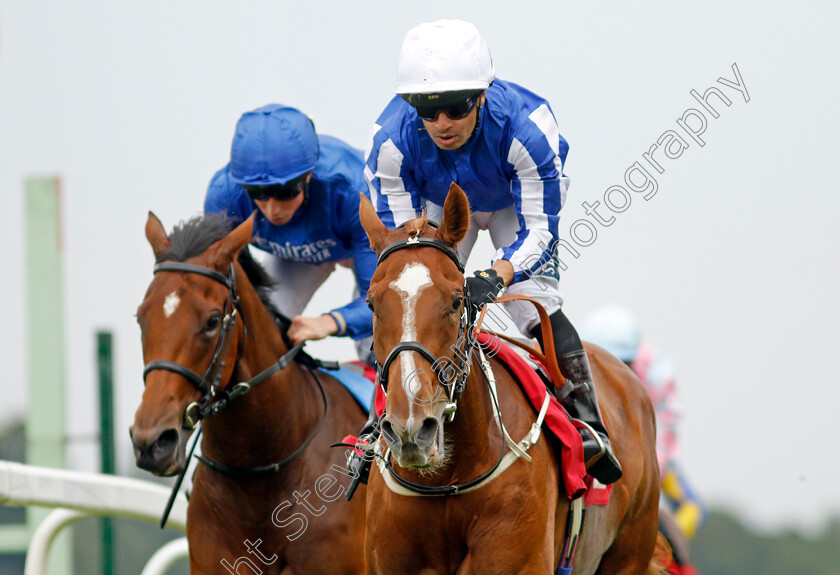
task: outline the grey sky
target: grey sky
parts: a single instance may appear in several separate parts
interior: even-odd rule
[[[0,235],[7,261],[1,291],[6,321],[0,333],[0,358],[5,374],[0,418],[4,421],[23,411],[25,371],[22,240],[22,181],[27,174],[60,173],[64,183],[68,415],[72,467],[92,471],[97,463],[89,439],[95,431],[94,329],[113,328],[116,340],[119,460],[124,470],[133,465],[127,430],[141,393],[142,357],[133,315],[151,278],[152,255],[142,233],[147,212],[152,209],[168,227],[199,211],[210,175],[225,163],[235,123],[241,112],[274,101],[297,106],[313,116],[318,129],[364,149],[370,127],[392,93],[397,52],[406,30],[420,22],[448,16],[472,20],[486,38],[500,78],[523,84],[548,99],[571,149],[565,171],[573,180],[560,228],[567,239],[575,221],[586,217],[599,236],[572,258],[561,282],[568,315],[577,323],[600,302],[630,305],[642,319],[646,337],[674,357],[687,413],[683,425],[683,462],[697,489],[712,503],[732,504],[754,523],[774,527],[788,520],[813,527],[840,508],[840,493],[833,482],[840,472],[832,425],[837,378],[832,369],[837,346],[839,233],[834,223],[840,212],[836,163],[839,84],[836,71],[838,6],[829,2],[578,3],[489,1],[474,3],[330,2],[61,2],[0,0],[0,191],[6,216]],[[624,172],[643,155],[666,130],[676,130],[690,145],[677,160],[662,159],[657,194],[648,200],[633,191],[627,211],[614,214],[603,206],[604,190],[624,183]],[[690,108],[701,108],[688,91],[703,92],[714,84],[733,102],[729,108],[713,100],[720,117],[707,119],[703,148],[682,132],[676,121]],[[346,275],[332,278],[309,307],[313,314],[326,309],[348,283]],[[350,343],[333,340],[310,347],[323,356],[353,357]],[[603,203],[598,213],[616,220],[608,228],[583,212],[583,201]],[[751,99],[717,82],[720,77],[733,81],[736,62]],[[491,251],[486,242],[476,247],[469,270],[484,266]]]

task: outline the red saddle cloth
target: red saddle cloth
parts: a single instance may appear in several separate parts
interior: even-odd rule
[[[550,402],[543,425],[543,431],[548,430],[558,441],[552,444],[555,448],[559,446],[558,453],[566,496],[571,499],[584,495],[584,505],[607,505],[611,486],[603,486],[586,473],[581,438],[574,424],[556,398],[550,395]],[[547,390],[541,378],[527,362],[507,344],[497,337],[481,332],[478,337],[478,341],[485,349],[487,354],[491,355],[506,365],[520,385],[537,415],[542,406]],[[375,408],[380,417],[384,411],[386,399],[381,387],[377,385]],[[520,437],[513,437],[514,441],[520,441]]]

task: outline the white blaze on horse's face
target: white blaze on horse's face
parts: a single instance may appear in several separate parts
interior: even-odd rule
[[[416,341],[415,311],[416,303],[424,289],[432,284],[432,282],[428,268],[422,264],[413,261],[405,267],[397,279],[388,285],[400,295],[403,307],[402,324],[403,331],[401,341]],[[414,398],[419,391],[420,385],[418,378],[413,375],[416,371],[413,352],[404,355],[401,364],[401,374],[402,384],[409,398]]]
[[[180,299],[176,292],[174,291],[165,298],[163,307],[164,315],[167,319],[175,312],[178,307],[180,303]]]

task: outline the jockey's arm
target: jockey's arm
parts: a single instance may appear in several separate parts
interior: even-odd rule
[[[521,155],[513,156],[515,174],[511,181],[511,193],[516,198],[517,214],[520,225],[513,243],[499,249],[494,256],[493,267],[505,281],[505,285],[525,280],[547,264],[552,265],[554,245],[558,238],[558,228],[559,212],[565,199],[565,193],[569,180],[554,168],[555,164],[559,164],[559,158],[555,156],[548,157],[542,165],[534,166],[531,156],[523,146]]]
[[[410,161],[406,161],[406,152],[398,147],[395,142],[380,130],[376,131],[373,138],[373,145],[366,159],[364,174],[370,198],[380,218],[386,226],[393,229],[411,219],[415,218],[422,205],[419,189],[415,181]]]
[[[495,270],[503,282],[506,287],[512,282],[514,275],[514,269],[510,261],[504,259],[500,259],[495,261],[491,267]]]

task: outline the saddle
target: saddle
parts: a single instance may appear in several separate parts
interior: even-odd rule
[[[571,387],[563,376],[553,353],[543,354],[539,347],[527,340],[523,340],[496,333],[483,331],[481,327],[487,307],[479,315],[476,330],[478,342],[490,353],[505,364],[514,376],[535,411],[539,410],[547,394],[551,399],[543,427],[557,440],[551,442],[560,464],[567,497],[573,499],[584,494],[584,504],[589,505],[607,505],[612,486],[604,486],[586,472],[580,435],[577,429],[583,423],[571,418],[555,395],[567,393]],[[498,298],[497,302],[516,299],[530,302],[536,309],[540,317],[543,340],[548,349],[553,349],[553,335],[547,313],[540,303],[526,296],[515,294]],[[507,344],[518,347],[528,355],[527,360]]]
[[[572,500],[584,494],[584,504],[589,505],[603,505],[609,502],[610,486],[603,486],[587,474],[584,463],[581,438],[575,424],[557,399],[550,394],[550,402],[543,426],[555,440],[550,443],[554,449],[561,466],[561,470],[566,496]],[[502,341],[499,335],[483,332],[478,335],[478,342],[488,350],[511,371],[534,411],[538,412],[551,386],[546,386],[546,379],[550,384],[548,370],[539,357],[532,354],[530,363],[508,345]]]

